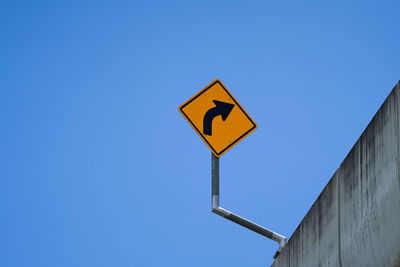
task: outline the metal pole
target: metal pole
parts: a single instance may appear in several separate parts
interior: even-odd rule
[[[280,252],[282,248],[286,245],[287,239],[286,237],[279,234],[257,224],[248,220],[229,211],[220,207],[219,204],[219,158],[212,153],[211,152],[212,158],[212,212],[213,212],[221,216],[246,228],[262,235],[275,241],[279,243],[280,247],[279,246],[278,252]]]

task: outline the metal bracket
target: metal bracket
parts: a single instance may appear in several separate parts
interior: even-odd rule
[[[229,211],[219,206],[219,158],[212,153],[211,152],[212,158],[212,212],[238,224],[275,241],[279,243],[279,248],[277,252],[274,257],[275,258],[282,248],[286,245],[287,239],[286,237],[279,234],[257,224],[248,220]]]

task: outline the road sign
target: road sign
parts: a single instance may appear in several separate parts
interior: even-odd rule
[[[179,107],[180,112],[200,136],[214,154],[215,156],[219,157],[243,139],[258,127],[247,113],[222,83],[220,80],[216,79],[195,95]]]

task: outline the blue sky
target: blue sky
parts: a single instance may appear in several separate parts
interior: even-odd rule
[[[271,263],[278,244],[211,213],[210,186],[210,151],[179,113],[178,106],[216,78],[220,79],[258,124],[258,129],[221,158],[221,206],[289,237],[293,232],[400,77],[400,26],[398,1],[306,1],[157,1],[3,1],[0,5],[0,211],[0,266],[267,266]]]

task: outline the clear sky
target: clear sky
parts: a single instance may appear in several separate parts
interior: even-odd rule
[[[400,5],[398,1],[273,1],[1,1],[0,9],[0,266],[58,267],[85,266],[269,266],[278,244],[211,213],[210,151],[177,110],[178,106],[216,78],[221,80],[258,124],[258,129],[221,158],[221,206],[290,238],[293,232],[400,77]]]

